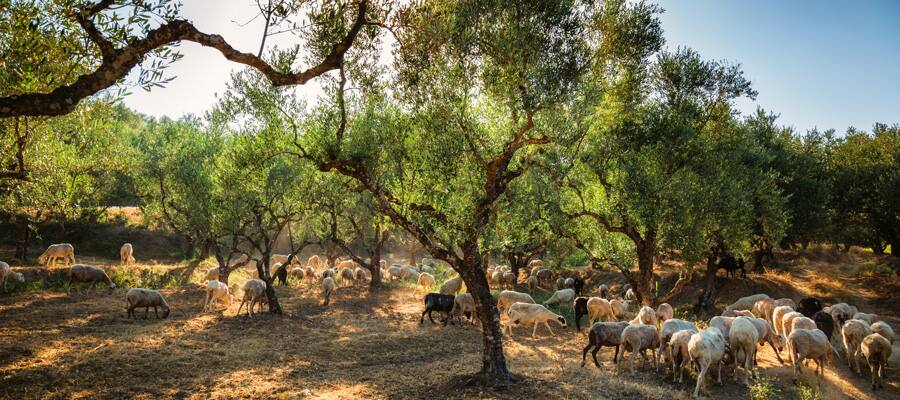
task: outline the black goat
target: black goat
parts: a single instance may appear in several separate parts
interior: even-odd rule
[[[285,265],[280,265],[276,270],[273,275],[273,283],[276,281],[280,281],[282,285],[287,285],[287,266]]]
[[[813,315],[812,319],[815,321],[817,328],[823,332],[830,341],[835,327],[835,322],[832,316],[825,312],[820,310]]]
[[[425,308],[420,319],[420,324],[424,323],[424,317],[427,313],[428,317],[432,324],[436,323],[432,320],[432,312],[436,311],[445,313],[446,315],[442,322],[445,327],[450,319],[452,308],[453,310],[454,304],[455,296],[451,295],[446,295],[438,293],[428,293],[424,299]]]
[[[574,304],[575,322],[577,331],[580,331],[580,319],[584,316],[588,315],[587,303],[589,299],[586,297],[578,297],[574,299]]]
[[[807,297],[800,300],[796,311],[800,313],[809,318],[812,318],[815,314],[823,309],[823,307],[820,300],[816,298],[812,297]]]
[[[746,277],[745,263],[743,259],[737,260],[732,256],[728,254],[722,256],[718,264],[718,269],[722,269],[726,270],[727,274],[733,278],[736,271],[740,270],[742,279]]]
[[[579,277],[575,276],[577,277],[573,277],[574,282],[573,284],[573,288],[577,296],[581,296],[583,293],[583,291],[585,284],[584,280]]]

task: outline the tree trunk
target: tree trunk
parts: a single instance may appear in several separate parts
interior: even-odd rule
[[[482,368],[479,374],[485,385],[492,386],[508,386],[510,379],[510,375],[503,350],[499,311],[491,294],[480,255],[476,254],[466,254],[463,266],[455,266],[466,285],[468,292],[472,294],[476,303],[478,318],[482,325],[483,347]]]
[[[698,300],[695,310],[698,315],[702,312],[713,313],[715,308],[714,300],[713,300],[716,290],[716,273],[718,269],[716,262],[716,258],[714,255],[710,255],[707,260],[707,265],[705,277],[704,288]]]
[[[263,261],[257,263],[257,270],[259,278],[265,282],[266,286],[265,292],[268,302],[269,312],[275,314],[283,314],[283,312],[272,284],[272,279],[269,270],[269,260],[271,256],[265,253]]]
[[[17,245],[16,252],[16,258],[20,260],[23,264],[27,263],[28,251],[30,244],[30,240],[31,234],[29,224],[29,219],[27,214],[18,214],[16,218],[21,230],[20,233],[20,239]]]
[[[199,258],[201,259],[205,259],[209,257],[211,253],[211,249],[212,245],[209,239],[205,239],[201,242]]]
[[[195,240],[189,235],[185,235],[185,240],[184,257],[188,259],[193,258],[195,247]]]
[[[638,284],[637,288],[639,299],[643,305],[654,306],[653,274],[655,254],[655,245],[651,243],[642,243],[638,248],[638,261],[639,271]]]

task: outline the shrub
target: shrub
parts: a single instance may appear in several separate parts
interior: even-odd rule
[[[779,399],[783,398],[782,392],[777,386],[774,378],[765,376],[760,376],[750,387],[750,400],[760,400]]]

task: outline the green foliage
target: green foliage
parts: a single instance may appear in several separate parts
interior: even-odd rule
[[[750,400],[771,400],[783,398],[783,393],[778,387],[775,378],[764,376],[759,376],[750,386]]]

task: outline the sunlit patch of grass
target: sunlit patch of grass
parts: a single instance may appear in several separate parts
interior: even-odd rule
[[[750,400],[772,400],[784,398],[783,393],[777,386],[777,382],[774,378],[766,376],[761,376],[756,379],[754,383],[750,385]]]

